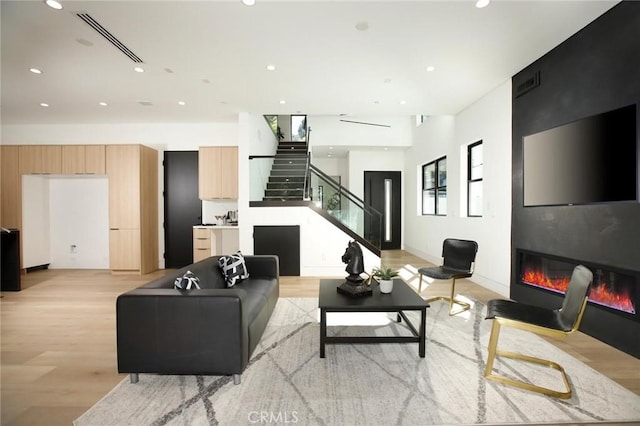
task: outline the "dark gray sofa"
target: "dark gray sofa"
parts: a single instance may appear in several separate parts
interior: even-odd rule
[[[275,307],[279,294],[279,269],[277,256],[261,255],[249,255],[244,258],[250,276],[229,289],[218,266],[218,256],[208,258],[145,284],[118,297],[116,304],[118,372],[130,374],[132,384],[138,382],[138,373],[213,375],[233,375],[235,384],[240,384],[240,377],[260,339]],[[174,279],[183,275],[188,269],[199,278],[200,289],[186,291],[174,289]]]

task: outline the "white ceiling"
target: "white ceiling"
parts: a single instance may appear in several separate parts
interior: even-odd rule
[[[51,123],[205,122],[236,120],[237,113],[335,115],[384,116],[453,114],[459,112],[612,7],[618,1],[493,1],[487,8],[477,9],[472,1],[291,1],[257,0],[256,6],[246,7],[238,0],[216,1],[63,1],[64,9],[57,12],[38,0],[1,1],[2,124]],[[143,61],[144,74],[132,71],[136,64],[76,16],[77,12],[88,13]],[[32,66],[44,71],[40,76],[28,71]],[[364,32],[355,28],[360,22],[369,25]],[[267,64],[275,64],[276,71],[266,71]],[[434,66],[436,71],[426,72],[427,66]],[[150,102],[152,106],[141,106],[140,101]],[[42,102],[49,103],[48,109],[38,105]]]

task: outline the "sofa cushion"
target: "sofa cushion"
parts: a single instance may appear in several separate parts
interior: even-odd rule
[[[174,282],[174,288],[181,290],[185,290],[200,289],[199,282],[199,278],[192,272],[189,270],[180,277],[177,277]]]
[[[227,287],[232,287],[237,283],[249,277],[244,258],[241,252],[237,251],[236,253],[228,256],[222,256],[218,259],[218,263],[226,282]]]

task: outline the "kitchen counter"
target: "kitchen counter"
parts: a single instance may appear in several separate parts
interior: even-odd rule
[[[238,225],[194,225],[193,228],[204,229],[210,229],[214,230],[219,229],[233,229],[237,230],[238,229]]]

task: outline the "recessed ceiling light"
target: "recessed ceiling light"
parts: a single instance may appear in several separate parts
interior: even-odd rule
[[[333,146],[331,146],[330,145],[329,150],[333,150]]]
[[[286,102],[285,100],[280,100],[279,103],[283,105],[287,103]]]
[[[255,0],[242,0],[242,3],[247,6],[253,6],[255,4]]]
[[[99,102],[99,105],[105,107],[108,105],[106,102]]]
[[[45,4],[54,9],[59,10],[63,9],[63,7],[61,3],[55,0],[45,0]]]
[[[40,69],[36,68],[30,68],[29,71],[35,74],[42,74],[42,71]]]
[[[400,103],[401,105],[405,105],[407,102],[405,100],[401,100]]]
[[[144,69],[140,67],[135,67],[134,70],[135,72],[142,73],[144,72]]]
[[[274,71],[276,69],[275,65],[271,64],[270,64],[266,66],[266,69],[269,71]]]
[[[178,105],[183,106],[187,105],[186,104],[186,102],[184,101],[178,101]]]
[[[47,103],[43,103],[45,102],[38,104],[42,107],[49,107],[49,104]]]
[[[478,8],[483,8],[487,6],[490,2],[490,0],[477,0],[475,6]]]
[[[330,154],[328,154],[327,157],[332,157],[332,155]]]
[[[433,72],[435,69],[435,67],[433,66],[428,66],[426,69],[427,72]]]

